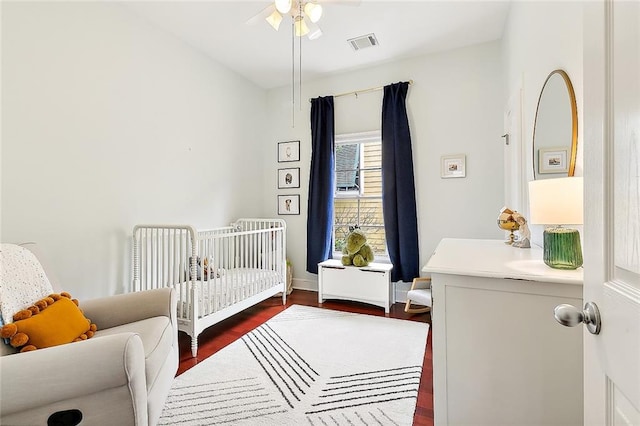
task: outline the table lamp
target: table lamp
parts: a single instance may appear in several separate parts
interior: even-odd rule
[[[546,225],[543,237],[543,261],[549,266],[556,269],[575,269],[582,266],[583,262],[579,230],[564,227],[561,225],[574,224],[583,224],[583,177],[569,177],[564,178],[537,180],[529,182],[530,219],[530,223]]]

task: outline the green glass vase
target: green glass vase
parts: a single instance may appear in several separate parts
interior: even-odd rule
[[[577,229],[573,229],[558,227],[545,229],[543,236],[544,256],[543,254],[544,263],[552,268],[559,269],[576,269],[582,266],[583,260],[579,233]]]

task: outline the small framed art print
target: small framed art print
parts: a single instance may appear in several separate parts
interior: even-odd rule
[[[454,155],[447,155],[441,157],[441,178],[464,178],[466,175],[466,156],[463,154],[458,154]]]
[[[551,148],[539,149],[538,154],[539,165],[538,166],[538,173],[542,174],[555,173],[564,173],[568,172],[568,148],[560,147],[555,148]]]
[[[278,142],[278,162],[292,162],[300,160],[300,141],[290,141],[286,142]]]
[[[296,194],[297,195],[278,195],[278,215],[300,215],[300,196]]]
[[[278,189],[296,188],[300,188],[300,168],[286,168],[282,169],[278,169]]]

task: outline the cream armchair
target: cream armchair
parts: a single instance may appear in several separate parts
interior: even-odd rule
[[[17,354],[11,347],[0,342],[2,349],[0,360],[0,425],[46,425],[51,417],[54,424],[56,417],[66,416],[63,424],[76,424],[72,420],[81,416],[83,425],[155,425],[159,418],[178,366],[178,350],[176,308],[177,300],[173,289],[159,289],[80,302],[86,317],[99,327],[93,339]]]

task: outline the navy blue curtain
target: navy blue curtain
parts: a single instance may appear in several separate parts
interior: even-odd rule
[[[384,86],[384,92],[382,112],[382,175],[383,197],[383,213],[388,251],[393,267],[391,277],[393,281],[401,281],[409,282],[419,275],[419,259],[415,189],[411,140],[405,100],[409,85],[408,81]]]
[[[332,254],[332,233],[334,182],[334,104],[332,96],[311,99],[311,118],[312,152],[309,187],[307,229],[307,272],[318,273],[318,263],[330,258]]]

